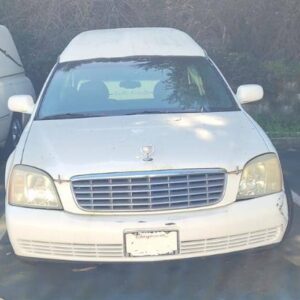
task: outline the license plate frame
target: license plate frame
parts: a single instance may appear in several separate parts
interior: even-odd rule
[[[179,230],[161,230],[140,230],[126,231],[124,234],[124,252],[126,257],[150,257],[169,256],[173,256],[179,254]],[[160,247],[149,246],[150,243],[156,243],[163,242],[164,239],[166,244],[161,244]],[[141,244],[139,249],[135,248],[137,244]],[[140,247],[144,243],[144,249]],[[134,241],[136,245],[131,244]],[[168,246],[168,242],[172,244]],[[141,242],[137,242],[139,239]]]

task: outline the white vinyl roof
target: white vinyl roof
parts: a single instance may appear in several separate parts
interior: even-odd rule
[[[9,56],[13,58],[18,64],[22,64],[17,50],[14,42],[12,38],[10,33],[7,28],[1,25],[0,26],[0,50],[1,48],[0,55],[0,78],[3,77],[9,76],[24,72],[23,68],[19,66],[6,56],[2,51],[3,51]]]
[[[185,33],[179,30],[170,28],[122,28],[118,29],[110,29],[90,31],[82,33],[75,37],[65,49],[59,58],[59,62],[66,62],[102,58],[117,58],[137,56],[205,56],[205,51],[189,36]]]

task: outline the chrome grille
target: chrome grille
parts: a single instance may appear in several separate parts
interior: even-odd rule
[[[161,210],[191,208],[212,205],[220,201],[223,195],[226,176],[224,170],[199,170],[154,171],[148,172],[115,173],[84,176],[79,176],[72,178],[72,184],[73,190],[77,203],[82,209],[90,211],[138,211]]]

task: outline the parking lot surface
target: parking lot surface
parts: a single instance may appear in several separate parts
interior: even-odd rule
[[[4,217],[4,162],[0,163],[1,180],[0,185],[0,297],[6,300],[63,299],[140,299],[214,299],[218,300],[233,299],[289,299],[293,300],[300,299],[300,184],[300,147],[279,147],[284,172],[293,191],[295,206],[295,218],[290,236],[282,246],[267,250],[255,252],[254,251],[214,257],[181,261],[131,264],[83,264],[61,263],[33,263],[23,262],[14,255],[6,232]]]

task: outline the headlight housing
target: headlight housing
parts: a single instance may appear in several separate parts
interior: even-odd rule
[[[283,188],[283,184],[282,173],[280,163],[277,157],[274,153],[270,153],[255,158],[248,163],[245,167],[243,171],[240,183],[239,188],[237,199],[240,200],[255,198],[272,194],[280,192]]]
[[[63,209],[53,181],[51,177],[43,171],[30,167],[22,165],[17,165],[13,170],[10,179],[9,183],[8,200],[9,204],[16,206],[36,208],[47,209],[57,209],[55,210]]]

